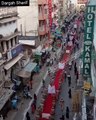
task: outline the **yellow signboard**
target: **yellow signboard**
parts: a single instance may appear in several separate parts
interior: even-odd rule
[[[91,89],[91,84],[89,82],[85,82],[84,80],[84,84],[83,88],[87,90]]]

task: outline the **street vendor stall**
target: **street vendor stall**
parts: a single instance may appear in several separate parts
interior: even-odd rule
[[[33,75],[34,71],[35,67],[36,69],[37,63],[31,62],[29,63],[20,71],[19,71],[16,75],[20,77],[20,79],[23,83],[24,84],[29,81],[24,81],[24,79],[28,79],[26,80],[31,79],[32,80]]]
[[[11,101],[10,101],[14,93],[14,91],[10,89],[1,88],[3,89],[0,91],[0,115],[4,116],[3,117],[7,115],[8,112],[11,108]]]

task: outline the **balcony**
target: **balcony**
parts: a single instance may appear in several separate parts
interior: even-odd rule
[[[39,32],[38,30],[39,34],[40,35],[45,35],[46,33],[46,29],[45,31],[44,25],[43,27],[39,27]]]
[[[49,27],[46,26],[46,29],[43,25],[43,27],[39,27],[39,35],[44,35],[48,33],[49,31]]]
[[[13,16],[17,16],[17,8],[15,7],[4,7],[0,8],[0,18],[4,18]]]
[[[46,33],[50,32],[49,31],[49,27],[46,27]]]
[[[17,36],[18,36],[19,32],[18,31],[14,31],[16,32],[9,34],[11,35],[5,36],[4,36],[0,34],[0,41],[8,41],[13,38]]]
[[[44,5],[48,4],[47,1],[48,0],[38,0],[38,5]]]
[[[47,14],[39,13],[39,20],[46,20],[47,18]]]

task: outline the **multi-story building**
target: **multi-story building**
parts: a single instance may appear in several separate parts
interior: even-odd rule
[[[0,81],[2,81],[2,79],[4,83],[4,80],[6,81],[10,80],[9,81],[13,79],[14,76],[15,78],[15,74],[14,73],[19,69],[20,61],[20,60],[23,56],[23,54],[20,54],[22,50],[22,48],[20,44],[19,45],[18,37],[17,20],[18,19],[17,8],[15,7],[12,7],[8,8],[0,8],[0,53],[1,57],[0,62]]]
[[[84,92],[84,99],[83,103],[84,105],[82,107],[82,120],[86,119],[90,120],[88,119],[96,120],[96,40],[95,42],[96,38],[96,33],[95,35],[96,31],[96,1],[92,0],[88,0],[86,6],[87,8],[90,4],[90,11],[85,10],[87,11],[86,15],[87,19],[86,17],[85,24],[85,36],[86,34],[86,30],[88,34],[89,32],[87,30],[89,27],[93,29],[93,31],[91,30],[90,34],[94,35],[93,36],[93,38],[88,40],[88,41],[92,41],[92,48],[90,52],[91,56],[92,57],[87,57],[92,60],[89,63],[88,60],[86,63],[90,64],[91,66],[90,70],[91,74],[89,77],[87,74],[87,78],[86,76],[85,81],[86,79],[89,85],[87,85],[89,90],[88,89],[87,94],[88,92],[87,97]],[[87,16],[92,14],[93,14],[94,14],[94,26],[91,25],[93,24],[87,25],[86,22],[88,22]],[[87,42],[87,38],[85,37],[86,42]],[[86,45],[87,44],[84,44],[84,48]],[[94,11],[94,7],[95,5],[95,9]],[[91,19],[90,21],[92,21],[92,17]],[[84,70],[86,68],[83,68],[83,69]],[[86,88],[85,91],[86,93]],[[83,0],[82,2],[84,2]],[[85,50],[84,52],[86,52]],[[87,60],[87,58],[85,59]],[[84,66],[84,62],[83,65]],[[90,48],[90,45],[89,46]]]
[[[46,0],[38,0],[38,16],[39,24],[38,31],[40,40],[42,43],[46,41],[47,39],[48,41],[49,31],[49,27],[48,14],[48,1]]]
[[[13,89],[12,89],[15,84],[16,86],[18,82],[19,84],[17,85],[20,85],[21,82],[17,79],[17,75],[16,74],[21,68],[21,60],[23,56],[22,50],[22,46],[19,44],[18,37],[17,20],[18,19],[17,8],[15,7],[0,7],[0,114],[3,114],[1,115],[6,116],[7,113],[11,107],[10,105],[11,101],[11,99],[14,93]]]
[[[48,4],[47,0],[30,0],[30,6],[26,7],[18,7],[18,12],[19,16],[18,23],[18,30],[20,31],[20,35],[25,36],[34,37],[32,38],[36,37],[36,39],[32,40],[34,39],[29,40],[32,41],[34,43],[34,42],[36,43],[32,45],[34,46],[33,47],[36,49],[40,44],[42,46],[44,42],[48,39],[49,32],[48,19]],[[25,45],[25,42],[24,43]]]
[[[93,54],[91,59],[92,59],[91,71],[92,85],[92,96],[94,96],[94,107],[92,113],[93,111],[93,120],[95,120],[96,118],[96,1],[92,0],[89,0],[88,3],[90,5],[95,6],[95,10],[94,15],[95,15],[94,26],[94,30],[93,37],[94,35],[93,42]]]

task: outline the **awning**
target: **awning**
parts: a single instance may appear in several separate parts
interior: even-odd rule
[[[9,18],[0,20],[0,24],[8,23],[12,21],[15,21],[19,18],[17,17],[11,17]]]
[[[22,70],[20,71],[16,74],[16,75],[23,78],[28,78],[32,75],[30,74],[32,73]]]
[[[41,57],[42,53],[42,46],[40,44],[34,51],[34,52],[36,55],[40,55]]]
[[[8,70],[9,69],[20,60],[23,56],[24,55],[20,53],[19,55],[7,63],[4,67],[4,69]]]
[[[24,71],[31,72],[33,71],[37,64],[38,63],[32,62],[29,63],[25,66]]]
[[[7,41],[17,36],[18,36],[19,32],[14,32],[16,33],[13,33],[10,35],[4,37],[0,39],[0,41]]]
[[[27,64],[24,69],[23,69],[16,74],[18,76],[24,78],[29,78],[31,75],[31,73],[35,68],[37,64],[38,63],[31,62]]]
[[[19,43],[24,45],[35,46],[35,40],[19,40]]]

